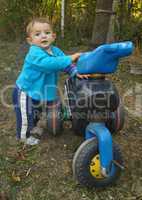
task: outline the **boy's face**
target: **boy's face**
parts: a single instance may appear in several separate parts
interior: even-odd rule
[[[48,49],[52,42],[54,42],[55,38],[56,38],[56,34],[54,33],[53,32],[51,27],[48,23],[44,23],[36,22],[33,26],[28,38],[27,39],[30,44],[34,44],[38,46],[43,48]]]

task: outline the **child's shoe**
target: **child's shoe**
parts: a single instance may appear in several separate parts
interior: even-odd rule
[[[39,127],[38,128],[37,126],[33,128],[30,132],[30,134],[36,137],[37,138],[41,138],[41,137],[43,134],[43,128]]]
[[[21,139],[25,144],[30,145],[37,145],[40,141],[40,140],[32,136],[29,137],[25,139]]]

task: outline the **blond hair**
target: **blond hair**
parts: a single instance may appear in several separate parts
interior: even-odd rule
[[[48,18],[40,17],[39,18],[35,18],[31,20],[28,24],[26,28],[26,32],[27,36],[29,36],[35,23],[46,23],[50,25],[50,26],[52,30],[52,26],[50,20]]]

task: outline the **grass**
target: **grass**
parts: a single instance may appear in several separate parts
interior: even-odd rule
[[[124,200],[140,199],[142,198],[141,194],[142,194],[141,188],[142,178],[141,168],[142,164],[141,156],[142,148],[142,138],[140,133],[141,129],[141,124],[136,121],[132,118],[127,117],[124,129],[117,135],[114,135],[114,140],[118,142],[120,145],[124,159],[126,168],[117,184],[111,187],[100,189],[96,189],[90,190],[81,186],[73,180],[72,169],[72,159],[75,151],[82,141],[83,138],[74,135],[71,130],[65,128],[61,135],[56,138],[48,135],[41,142],[39,146],[33,147],[25,147],[15,139],[15,116],[12,108],[5,107],[0,101],[1,112],[0,123],[0,132],[1,136],[0,145],[0,200],[7,200],[60,200],[58,199],[67,200]],[[2,92],[4,87],[15,83],[15,80],[21,68],[23,57],[21,53],[19,57],[19,42],[0,42],[0,75],[1,81],[0,86]],[[126,77],[127,72],[119,72],[114,80],[121,90]],[[11,88],[5,94],[5,101],[11,104]],[[124,80],[120,80],[122,76]]]

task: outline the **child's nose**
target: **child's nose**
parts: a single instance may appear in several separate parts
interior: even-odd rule
[[[41,36],[44,38],[46,37],[46,33],[42,32]]]

